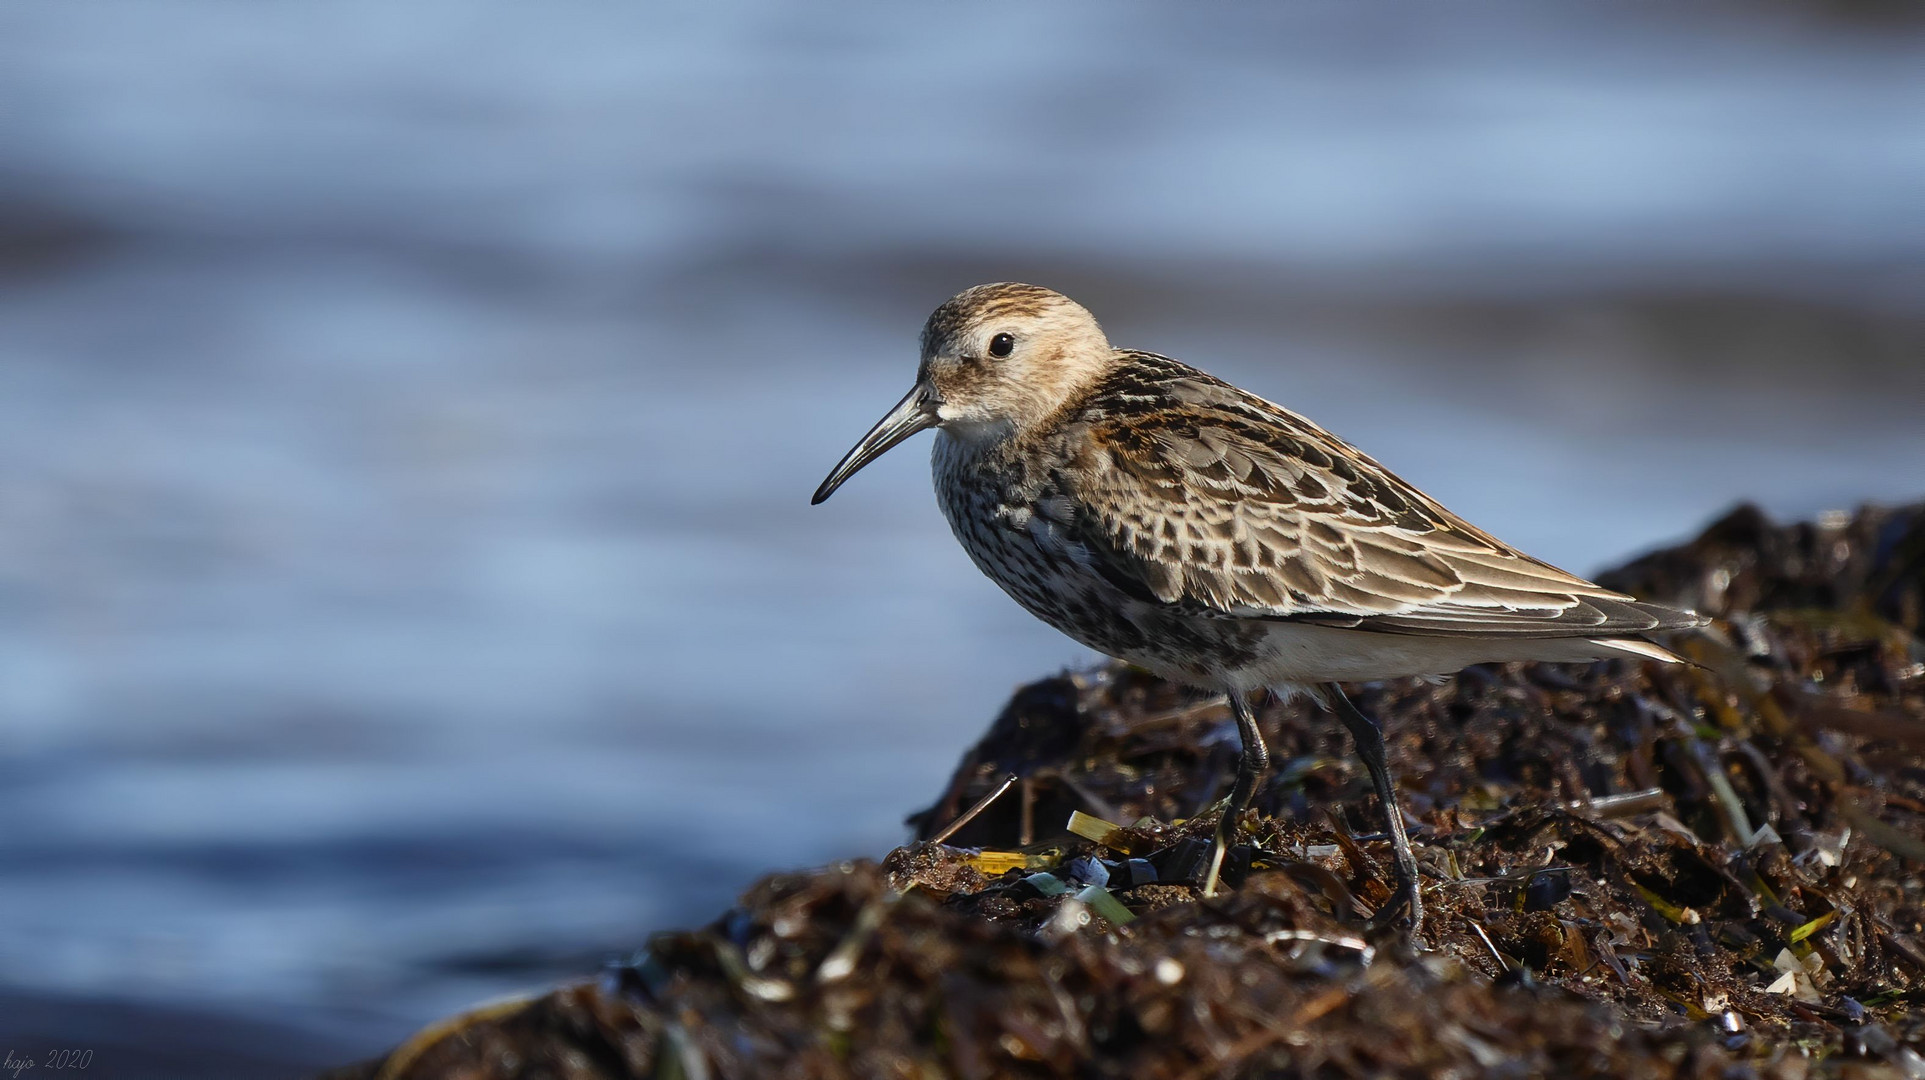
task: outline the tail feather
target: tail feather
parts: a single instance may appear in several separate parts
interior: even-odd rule
[[[1593,639],[1592,644],[1617,651],[1665,663],[1690,663],[1685,658],[1664,647],[1652,642],[1640,639],[1622,638],[1609,638],[1607,639]]]

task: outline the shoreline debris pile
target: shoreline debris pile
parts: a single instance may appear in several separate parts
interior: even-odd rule
[[[919,839],[883,859],[767,878],[710,927],[657,935],[633,962],[596,981],[440,1024],[387,1057],[331,1077],[1186,1077],[1383,1075],[1925,1077],[1925,504],[1776,526],[1751,507],[1731,512],[1696,539],[1602,576],[1603,584],[1718,616],[1714,627],[1673,642],[1695,664],[1486,665],[1441,683],[1412,680],[1356,687],[1357,704],[1382,722],[1424,880],[1427,912],[1418,948],[1368,918],[1389,896],[1388,848],[1367,779],[1339,725],[1306,700],[1266,702],[1258,715],[1274,761],[1225,869],[1232,891],[1205,902],[1195,884],[1237,740],[1226,706],[1120,665],[1043,680],[1019,690],[931,807],[910,819]]]

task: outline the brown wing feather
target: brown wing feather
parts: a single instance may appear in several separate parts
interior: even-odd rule
[[[1371,459],[1306,419],[1175,361],[1147,354],[1136,354],[1082,405],[1077,425],[1083,437],[1074,464],[1054,478],[1076,508],[1074,528],[1095,565],[1111,580],[1142,598],[1242,617],[1279,618],[1398,633],[1443,635],[1606,636],[1701,624],[1695,615],[1637,601],[1531,558],[1464,521]]]

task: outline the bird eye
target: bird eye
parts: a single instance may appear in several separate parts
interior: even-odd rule
[[[997,358],[1007,358],[1011,353],[1014,346],[1014,337],[1008,333],[999,333],[992,338],[988,347],[988,351],[991,356]]]

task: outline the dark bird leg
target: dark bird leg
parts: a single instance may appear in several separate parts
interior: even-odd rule
[[[1269,754],[1249,702],[1241,692],[1230,691],[1227,696],[1239,727],[1241,752],[1233,788],[1216,828],[1203,888],[1203,896],[1209,897],[1214,895],[1225,856],[1237,822],[1252,800],[1256,786],[1269,764]]]
[[[1417,869],[1388,770],[1385,746],[1379,726],[1351,703],[1337,683],[1324,684],[1323,689],[1328,705],[1349,730],[1359,755],[1368,770],[1383,807],[1388,828],[1393,844],[1398,891],[1379,914],[1379,919],[1388,918],[1407,905],[1412,933],[1421,929],[1422,905],[1418,889]]]

